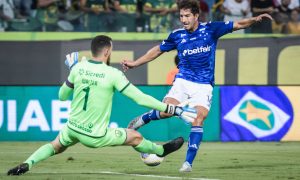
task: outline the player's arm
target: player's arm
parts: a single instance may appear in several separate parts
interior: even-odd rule
[[[174,36],[177,36],[172,32],[168,37],[167,39],[163,40],[161,44],[153,47],[145,54],[141,57],[135,61],[131,61],[123,60],[121,63],[124,71],[126,71],[129,69],[142,65],[155,59],[165,52],[167,52],[176,49],[177,45]]]
[[[145,94],[133,85],[129,83],[128,85],[123,88],[120,92],[126,96],[130,98],[138,104],[142,106],[147,107],[153,109],[159,110],[159,111],[174,115],[179,117],[187,122],[193,122],[196,117],[197,117],[197,113],[195,109],[191,108],[185,107],[176,106],[171,104],[166,104],[146,94]]]
[[[73,93],[74,85],[72,84],[67,80],[60,88],[59,93],[59,100],[64,101],[68,99],[71,95]]]
[[[59,93],[59,100],[64,101],[68,99],[73,92],[74,87],[74,83],[75,75],[77,71],[76,68],[73,68],[70,72],[70,73],[67,79],[64,83],[60,88]]]
[[[152,48],[145,54],[136,60],[134,61],[123,60],[121,63],[124,71],[128,70],[129,69],[134,68],[149,62],[155,59],[160,56],[160,55],[164,53],[160,50],[160,46],[158,45]]]
[[[156,109],[163,112],[166,110],[167,106],[168,105],[157,100],[151,96],[145,94],[133,85],[130,83],[120,91],[122,94],[128,97],[134,101],[139,105],[150,108]]]
[[[273,18],[268,14],[262,14],[260,15],[255,17],[247,18],[237,21],[235,21],[233,25],[233,29],[234,31],[247,28],[248,27],[249,27],[255,23],[261,22],[263,18],[267,18],[271,20],[273,20]]]

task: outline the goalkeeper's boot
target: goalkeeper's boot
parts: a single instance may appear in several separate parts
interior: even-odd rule
[[[157,155],[160,157],[164,157],[169,154],[178,150],[179,149],[180,149],[184,142],[184,139],[181,137],[179,137],[163,145],[164,151],[162,155]]]
[[[27,163],[23,163],[19,165],[18,166],[11,169],[7,172],[7,175],[11,176],[14,175],[21,175],[27,172],[28,170],[29,172],[29,164]]]
[[[192,171],[192,167],[188,162],[184,162],[182,166],[179,170],[181,172],[191,172]]]
[[[132,129],[137,130],[145,124],[145,123],[142,118],[143,115],[139,116],[134,119],[129,123],[127,128],[130,129]]]

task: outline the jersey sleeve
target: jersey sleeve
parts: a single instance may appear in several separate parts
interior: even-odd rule
[[[156,109],[156,110],[164,112],[166,110],[167,106],[168,105],[162,102],[161,102],[153,97],[146,94],[145,94],[132,84],[130,85],[121,93],[128,97],[134,101],[138,104],[142,106],[147,107],[152,109]]]
[[[116,89],[121,92],[125,90],[130,84],[130,83],[124,74],[124,73],[118,70],[115,70],[114,75],[115,73],[114,84],[115,89]]]
[[[74,84],[75,79],[75,75],[77,71],[77,67],[76,69],[77,66],[74,66],[71,70],[69,75],[67,79],[67,81],[73,84]]]
[[[59,94],[59,100],[64,101],[68,99],[71,95],[73,92],[73,88],[69,87],[66,82],[60,87]]]
[[[163,40],[161,44],[160,45],[160,50],[163,52],[170,51],[174,49],[176,49],[176,43],[174,39],[174,33],[171,33],[168,37],[167,39]]]
[[[74,88],[74,84],[76,71],[77,71],[75,67],[74,66],[71,70],[69,75],[67,79],[64,84],[60,87],[59,94],[59,99],[62,101],[67,100],[72,93]]]
[[[213,22],[211,23],[211,27],[213,31],[213,36],[214,34],[215,39],[217,39],[224,35],[232,32],[233,30],[233,21],[228,21],[226,22]]]
[[[66,81],[65,80],[65,85],[72,89],[74,89],[74,85],[76,73],[78,71],[76,67],[75,69],[75,65],[70,71],[69,75]]]

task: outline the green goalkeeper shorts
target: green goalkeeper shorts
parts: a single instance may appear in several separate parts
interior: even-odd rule
[[[101,137],[92,137],[75,131],[71,129],[66,125],[65,125],[63,129],[60,131],[59,140],[62,145],[66,147],[71,146],[79,142],[88,147],[95,148],[103,147],[108,146],[116,146],[124,144],[125,141],[127,137],[126,130],[123,128],[107,128],[107,131],[105,135]]]

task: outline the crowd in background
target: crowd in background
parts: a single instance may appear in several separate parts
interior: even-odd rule
[[[169,32],[174,29],[181,27],[176,2],[180,0],[0,0],[0,31],[65,31],[88,32]],[[255,24],[251,29],[237,31],[236,33],[275,33],[300,34],[300,26],[299,15],[300,9],[299,4],[299,0],[207,0],[199,0],[201,12],[200,11],[199,22],[214,21],[233,21],[266,13],[271,14],[275,21],[264,20],[262,23]]]

